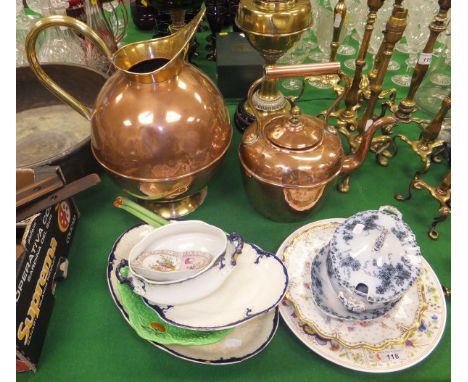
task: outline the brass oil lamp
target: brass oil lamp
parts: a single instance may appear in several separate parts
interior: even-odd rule
[[[304,31],[311,27],[312,21],[311,5],[309,0],[241,0],[238,9],[235,21],[236,25],[244,32],[249,42],[263,57],[266,65],[274,65],[279,58],[297,42]],[[272,79],[264,82],[258,90],[252,96],[252,107],[244,101],[240,103],[236,111],[235,121],[238,128],[243,131],[253,122],[256,114],[265,117],[279,113],[283,113],[289,110],[290,106],[283,94],[277,88],[277,79]]]
[[[187,9],[193,9],[200,8],[202,0],[149,0],[150,3],[154,9],[161,11],[168,11],[170,15],[171,19],[171,24],[170,28],[171,34],[179,30],[185,26],[185,15]]]

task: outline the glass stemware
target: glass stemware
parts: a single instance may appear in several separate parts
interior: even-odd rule
[[[326,0],[317,6],[316,27],[317,42],[319,51],[308,55],[308,58],[315,62],[328,62],[329,60],[331,49],[330,45],[333,37],[333,9],[329,0]],[[322,76],[312,76],[306,78],[307,82],[313,87],[321,89],[326,89],[332,87],[332,84]]]
[[[207,50],[208,50],[207,57],[210,60],[216,60],[216,34],[221,32],[223,26],[225,21],[229,16],[229,10],[227,2],[218,0],[205,0],[206,13],[206,17],[210,28],[211,33],[208,37]]]
[[[357,40],[359,44],[361,44],[364,33],[366,23],[367,23],[367,0],[358,0],[355,5],[352,9],[348,8],[348,16],[350,19],[349,23],[353,26],[353,30],[351,33],[351,37]],[[356,69],[355,62],[355,58],[344,60],[344,65],[349,69],[354,70]],[[367,63],[364,68],[364,70],[367,66]]]
[[[304,32],[307,40],[310,44],[309,45],[311,51],[318,48],[317,26],[317,22],[319,10],[319,5],[318,0],[310,0],[312,12],[312,16],[313,20],[312,25],[308,31]],[[321,55],[321,52],[317,53],[318,52],[310,52],[308,57],[312,60],[316,61],[317,54]]]
[[[85,0],[85,9],[87,24],[99,35],[113,53],[117,48],[117,43],[114,35],[103,15],[101,11],[99,3],[95,0]],[[103,72],[108,73],[111,69],[111,64],[108,60],[92,41],[85,39],[84,41],[86,64]]]
[[[25,40],[28,32],[33,23],[38,20],[38,16],[25,15],[24,11],[23,0],[16,0],[16,66],[23,66],[28,65],[25,49]]]
[[[330,52],[331,50],[330,45],[332,40],[333,26],[333,9],[330,4],[329,0],[319,3],[318,0],[313,8],[315,24],[315,31],[317,39],[317,44],[320,51],[312,53],[308,56],[313,62],[325,62],[329,61]]]
[[[45,35],[43,42],[38,52],[38,58],[41,63],[49,62],[55,62],[79,64],[85,64],[84,56],[84,52],[81,40],[73,31],[65,27],[57,27],[48,29],[44,31]],[[65,15],[68,5],[68,1],[54,0],[41,0],[41,7],[40,12],[43,16],[56,15]]]
[[[451,48],[450,31],[446,30],[447,38],[441,54],[439,56],[435,56],[427,74],[422,83],[415,96],[415,100],[418,108],[427,114],[431,116],[435,115],[439,109],[441,102],[451,89]]]
[[[100,0],[102,7],[102,11],[103,15],[109,26],[114,36],[115,42],[119,45],[122,40],[126,37],[128,24],[128,20],[129,16],[127,10],[124,0],[113,0],[106,2]]]
[[[279,59],[279,63],[282,64],[292,65],[301,64],[304,62],[308,55],[309,49],[306,41],[300,39],[296,44]],[[292,77],[286,79],[281,82],[281,86],[288,90],[296,90],[301,89],[303,80],[300,78],[296,78]]]
[[[356,24],[360,22],[356,16],[360,15],[361,0],[348,0],[347,5],[347,11],[343,28],[343,30],[340,36],[340,45],[338,49],[337,53],[341,55],[348,56],[354,55],[356,53],[356,49],[352,46],[343,42],[350,38],[355,31]]]

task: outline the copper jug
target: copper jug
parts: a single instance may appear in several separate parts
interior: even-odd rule
[[[328,125],[328,118],[331,112],[346,94],[350,81],[341,71],[339,62],[330,63],[282,66],[265,66],[263,77],[252,84],[248,93],[248,102],[250,102],[256,87],[266,80],[290,77],[338,74],[346,83],[345,90],[327,110],[324,121],[312,116],[301,114],[300,109],[294,105],[295,98],[289,98],[292,107],[290,112],[261,119],[261,115],[256,115],[257,121],[251,124],[244,134],[238,152],[241,164],[244,183],[249,200],[258,211],[268,218],[278,221],[296,221],[308,217],[321,198],[329,184],[340,175],[349,174],[361,165],[364,160],[374,133],[379,129],[396,122],[394,117],[383,117],[370,124],[362,137],[361,144],[354,154],[345,155],[338,132],[334,127]]]
[[[232,132],[228,112],[219,90],[207,76],[185,60],[189,43],[203,17],[202,9],[193,20],[174,34],[164,37],[125,45],[112,54],[100,37],[84,23],[66,16],[53,16],[44,18],[37,22],[27,37],[26,48],[31,68],[45,87],[91,122],[91,147],[95,158],[122,187],[128,193],[166,218],[173,218],[187,214],[199,206],[205,198],[208,182],[223,161],[232,138]],[[37,37],[44,28],[66,26],[78,31],[97,44],[112,63],[116,71],[102,87],[92,110],[55,83],[43,70],[37,60],[35,49]]]

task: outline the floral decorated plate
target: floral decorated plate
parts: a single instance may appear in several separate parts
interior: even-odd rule
[[[315,307],[320,327],[313,321],[306,322],[300,318],[296,304],[285,299],[280,307],[280,311],[287,324],[297,337],[311,349],[327,359],[344,367],[367,372],[387,372],[399,370],[409,367],[421,361],[433,350],[440,340],[445,326],[446,316],[446,308],[442,290],[436,276],[427,262],[423,259],[423,273],[416,289],[421,308],[415,325],[404,330],[404,334],[398,338],[395,325],[389,317],[392,312],[374,320],[364,321],[351,321],[336,319],[326,315],[314,304],[310,289],[302,295],[311,309]],[[288,254],[294,248],[294,263],[301,257],[306,257],[308,253],[313,258],[307,261],[310,270],[313,259],[319,251],[328,241],[335,228],[344,219],[328,219],[306,225],[289,236],[276,253],[284,258],[289,267]],[[286,297],[291,298],[290,291],[298,286],[297,275],[304,274],[303,269],[289,268],[290,284]],[[383,341],[380,332],[393,333],[394,338]],[[311,280],[301,280],[299,284],[310,286]],[[394,316],[393,320],[399,321],[400,317]],[[399,315],[407,313],[399,310]],[[366,344],[361,340],[366,337]],[[295,244],[302,244],[295,248]]]
[[[279,320],[278,307],[235,328],[222,340],[214,344],[197,346],[169,345],[162,345],[155,342],[150,342],[156,347],[182,359],[197,363],[217,365],[223,365],[237,363],[255,356],[267,346],[276,332]],[[154,229],[147,225],[140,225],[130,229],[121,235],[114,245],[108,259],[107,276],[109,289],[117,307],[128,322],[128,315],[121,302],[117,286],[119,282],[115,273],[116,268],[120,261],[128,256],[130,249],[150,232]]]
[[[156,311],[163,320],[177,327],[195,330],[218,330],[231,328],[272,310],[280,303],[286,292],[288,284],[288,273],[282,261],[274,255],[264,251],[253,244],[245,243],[241,254],[237,257],[236,264],[231,273],[221,286],[211,294],[204,298],[190,303],[178,305],[157,305],[144,298],[147,305]]]
[[[423,282],[428,305],[428,309],[424,311],[420,327],[403,343],[394,345],[382,350],[372,350],[364,348],[348,348],[334,340],[321,337],[306,324],[299,320],[292,304],[285,299],[280,305],[280,312],[283,319],[296,337],[310,349],[324,358],[343,367],[363,372],[378,373],[385,373],[403,370],[419,363],[429,356],[439,342],[444,331],[446,320],[446,309],[444,295],[436,276],[428,264],[423,259],[423,270],[421,278]],[[344,326],[347,321],[343,321]]]
[[[287,239],[278,251],[278,255],[282,255],[290,277],[290,283],[286,297],[295,307],[298,317],[311,328],[325,338],[333,339],[347,347],[365,347],[371,349],[382,349],[394,343],[401,343],[418,328],[422,314],[426,306],[422,286],[414,286],[397,304],[392,310],[378,318],[366,321],[360,320],[346,321],[332,317],[321,310],[314,300],[312,289],[317,288],[311,276],[311,270],[314,259],[318,256],[324,242],[327,243],[337,226],[341,223],[342,219],[331,219],[313,223],[302,228]]]

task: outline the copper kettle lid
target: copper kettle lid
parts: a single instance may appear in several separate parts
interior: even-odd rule
[[[270,121],[264,129],[266,138],[275,145],[284,149],[297,150],[306,150],[314,147],[322,142],[322,138],[323,122],[322,122],[316,118],[305,115],[301,115],[300,109],[295,105],[291,110],[290,116],[284,115]]]
[[[327,183],[337,176],[341,170],[344,154],[338,134],[334,129],[329,129],[324,122],[313,116],[301,115],[298,108],[293,107],[291,115],[281,115],[268,120],[257,130],[255,122],[245,131],[239,150],[239,158],[243,167],[249,175],[254,177],[263,182],[283,187],[316,187]]]

